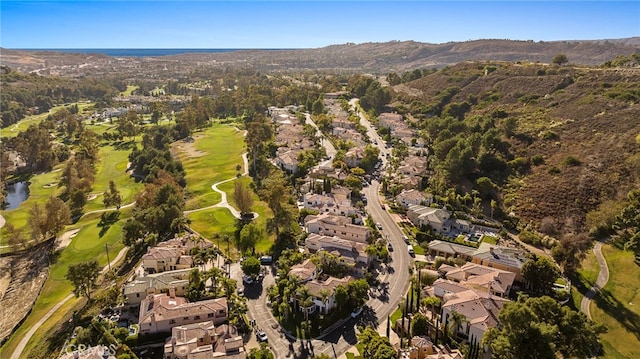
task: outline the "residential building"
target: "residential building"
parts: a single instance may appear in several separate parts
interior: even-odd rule
[[[297,158],[299,151],[295,150],[290,150],[280,154],[275,158],[275,162],[279,167],[285,171],[293,174],[297,173],[298,169],[299,162]]]
[[[324,95],[324,99],[326,100],[333,99],[337,99],[343,96],[348,96],[349,94],[349,92],[345,91],[336,91],[338,92],[325,93]]]
[[[479,247],[473,253],[471,261],[474,263],[515,273],[515,280],[521,282],[523,281],[522,272],[522,267],[529,259],[524,251],[519,249],[500,246],[496,246],[485,243],[481,243]]]
[[[304,285],[308,290],[309,294],[313,296],[313,303],[312,308],[306,308],[310,313],[314,313],[317,310],[322,313],[327,313],[333,309],[336,305],[335,298],[335,288],[339,285],[345,286],[354,279],[350,276],[339,278],[329,276],[325,279],[316,279],[308,282]],[[327,297],[323,297],[323,293],[328,294]]]
[[[467,321],[462,323],[458,330],[458,334],[466,338],[470,341],[477,340],[479,343],[488,329],[498,326],[498,314],[503,305],[510,300],[470,289],[463,292],[451,293],[444,296],[444,301],[442,305],[442,322],[447,321],[453,311],[461,314],[466,317]]]
[[[161,273],[150,274],[137,278],[123,286],[123,294],[130,305],[139,305],[149,294],[169,293],[172,289],[175,296],[184,296],[187,287],[189,283],[189,274],[192,269],[183,269],[183,270],[160,272]]]
[[[412,204],[407,207],[407,216],[414,225],[419,226],[429,226],[437,232],[442,234],[450,231],[449,220],[451,213],[445,209],[433,208],[421,205]]]
[[[365,157],[364,149],[360,147],[353,147],[346,152],[345,157],[345,162],[349,168],[357,167],[360,165],[360,161]]]
[[[395,348],[398,352],[398,358],[401,359],[464,359],[464,357],[458,349],[452,350],[446,346],[438,345],[434,345],[430,338],[423,336],[414,336],[409,343],[407,348]]]
[[[322,250],[338,255],[345,262],[354,264],[361,263],[366,266],[368,266],[372,258],[366,253],[366,245],[365,243],[348,240],[336,237],[322,235],[311,233],[305,240],[305,247],[311,252],[316,252]]]
[[[393,113],[381,113],[378,117],[379,123],[379,127],[385,127],[391,130],[398,128],[402,128],[407,126],[407,123],[403,120],[403,116],[401,114]]]
[[[208,248],[214,245],[210,242],[205,240],[194,234],[188,234],[182,237],[178,237],[162,242],[158,243],[155,247],[149,248],[146,254],[142,256],[142,262],[144,269],[147,273],[153,273],[191,268],[194,264],[193,259],[190,254],[192,248],[197,247],[204,249]]]
[[[454,243],[438,240],[434,240],[429,243],[429,255],[433,257],[437,256],[447,258],[451,257],[454,258],[461,258],[465,260],[470,261],[477,250],[476,248],[466,246]]]
[[[300,279],[300,283],[304,283],[308,282],[317,278],[318,274],[318,269],[314,263],[309,259],[307,259],[301,263],[291,266],[289,273],[290,275],[298,277]]]
[[[442,301],[447,294],[463,292],[470,289],[459,283],[447,279],[439,278],[429,287],[427,288],[426,292],[429,296],[433,296],[438,297]]]
[[[239,359],[243,359],[247,357],[244,347],[243,340],[236,328],[237,327],[224,324],[216,327],[212,321],[205,321],[192,324],[177,326],[172,328],[172,336],[168,338],[164,346],[164,359],[195,359],[204,358]]]
[[[429,206],[433,201],[433,195],[424,193],[424,192],[414,189],[404,190],[396,196],[397,203],[406,208],[410,205],[420,205]]]
[[[227,301],[226,298],[222,298],[200,301],[189,303],[185,298],[163,294],[150,295],[141,302],[139,316],[139,332],[142,334],[150,334],[164,332],[170,332],[173,327],[201,322],[204,320],[212,321],[214,325],[220,324],[226,321],[228,317]]]
[[[358,209],[351,205],[351,201],[349,197],[343,196],[339,194],[338,195],[331,193],[326,194],[306,193],[303,197],[303,204],[306,209],[316,210],[320,213],[329,213],[334,215],[345,216],[355,215],[358,211]]]
[[[493,268],[470,262],[460,267],[455,267],[447,266],[447,268],[442,269],[445,273],[445,278],[458,282],[464,287],[477,290],[478,292],[491,290],[491,294],[506,298],[509,294],[516,277],[515,273],[504,270]]]
[[[422,177],[416,176],[401,176],[400,178],[395,180],[395,182],[401,186],[404,190],[417,189],[421,187],[422,181]]]
[[[347,217],[336,216],[325,214],[319,215],[308,215],[304,220],[307,232],[330,236],[336,236],[340,238],[359,242],[366,243],[370,235],[370,229],[363,226],[351,224],[351,219]]]

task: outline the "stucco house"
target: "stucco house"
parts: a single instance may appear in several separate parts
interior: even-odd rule
[[[396,196],[397,203],[406,208],[410,205],[420,205],[429,206],[433,201],[433,195],[425,193],[416,189],[412,189],[408,190],[404,190]]]
[[[450,212],[444,209],[427,207],[427,206],[411,204],[407,208],[407,216],[414,225],[419,226],[429,226],[437,232],[442,234],[450,231],[449,221],[448,221],[451,216]]]
[[[196,247],[203,249],[209,248],[214,244],[205,240],[196,240],[199,236],[192,234],[188,234],[182,237],[178,237],[162,242],[158,243],[155,247],[149,248],[146,254],[142,256],[142,263],[144,268],[147,273],[154,273],[174,270],[187,269],[193,267],[194,262],[190,254],[192,249]]]
[[[178,326],[172,328],[172,336],[166,340],[164,347],[164,359],[190,359],[209,358],[232,359],[243,359],[247,357],[244,347],[242,336],[240,336],[235,326],[225,325],[215,326],[212,321],[205,321],[196,323]]]
[[[471,341],[481,341],[486,331],[498,325],[498,314],[503,305],[511,300],[500,297],[491,295],[486,293],[478,292],[471,289],[463,292],[446,294],[442,306],[442,320],[443,322],[450,318],[453,311],[461,314],[466,317],[467,321],[462,323],[457,333]]]
[[[183,270],[161,272],[161,273],[150,274],[137,278],[123,286],[123,293],[127,301],[131,305],[138,305],[150,294],[168,293],[171,288],[175,296],[184,296],[187,287],[189,283],[189,274],[192,269],[181,269]]]
[[[364,157],[365,156],[364,149],[360,147],[353,147],[346,152],[345,157],[345,162],[347,166],[351,168],[359,166],[361,161]]]
[[[308,233],[314,233],[329,236],[335,236],[341,238],[359,242],[366,243],[370,235],[370,229],[363,226],[351,224],[351,219],[347,217],[336,216],[325,214],[319,215],[308,215],[304,220],[305,226]]]
[[[366,244],[361,242],[353,241],[331,236],[327,236],[311,233],[305,240],[305,246],[309,251],[313,253],[321,250],[325,250],[340,256],[344,262],[353,264],[360,263],[367,267],[371,261],[371,257],[366,252]]]
[[[139,316],[139,330],[140,334],[150,334],[164,332],[170,332],[172,328],[177,326],[196,323],[208,320],[217,325],[221,324],[227,320],[228,316],[227,302],[226,298],[222,298],[200,301],[189,303],[186,298],[163,294],[150,295],[141,302]]]
[[[473,253],[471,261],[474,263],[511,272],[516,275],[515,280],[519,282],[523,282],[522,271],[522,267],[529,259],[525,252],[519,249],[492,245],[485,243],[481,243],[479,247]]]

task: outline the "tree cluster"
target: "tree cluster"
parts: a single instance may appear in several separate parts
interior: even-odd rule
[[[565,306],[561,306],[557,301],[549,297],[529,298],[525,296],[520,296],[517,301],[505,304],[499,314],[500,326],[489,330],[483,338],[483,344],[491,346],[492,356],[508,359],[546,358],[553,359],[560,355],[566,358],[574,357],[583,358],[591,357],[596,350],[598,337],[600,333],[604,332],[604,327],[588,320],[583,313],[574,311]]]
[[[363,347],[362,359],[395,359],[397,355],[396,351],[389,341],[389,338],[381,336],[374,328],[370,327],[360,328],[360,332],[357,336],[359,345]]]
[[[76,102],[82,99],[96,100],[101,99],[110,99],[119,91],[124,91],[127,87],[122,81],[116,78],[103,78],[99,79],[85,78],[64,78],[49,76],[42,76],[35,74],[21,74],[6,66],[2,66],[0,70],[0,82],[4,85],[0,97],[0,112],[1,126],[6,127],[16,123],[28,115],[44,113],[58,104]]]
[[[170,143],[176,140],[176,132],[170,127],[162,126],[154,126],[146,131],[143,137],[142,143],[143,147],[140,150],[136,145],[129,156],[129,159],[136,175],[142,177],[148,183],[153,181],[158,178],[160,171],[170,174],[174,179],[176,183],[183,187],[186,185],[185,172],[181,162],[173,158],[169,150]]]

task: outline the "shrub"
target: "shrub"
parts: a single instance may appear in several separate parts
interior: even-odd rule
[[[544,163],[544,157],[541,155],[535,155],[530,158],[531,163],[536,166],[540,165]]]
[[[561,171],[558,167],[554,166],[552,166],[548,171],[548,173],[553,174],[557,174],[561,173]]]
[[[572,156],[568,156],[563,162],[564,165],[567,166],[579,166],[581,165],[581,161],[580,161],[576,158]]]
[[[559,135],[553,131],[549,130],[550,131],[544,131],[546,132],[542,133],[542,138],[545,140],[555,140],[559,138]]]

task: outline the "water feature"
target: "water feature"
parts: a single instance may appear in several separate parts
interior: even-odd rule
[[[29,197],[29,182],[21,181],[7,186],[6,187],[7,194],[5,199],[6,203],[6,207],[4,209],[8,210],[16,208]]]

